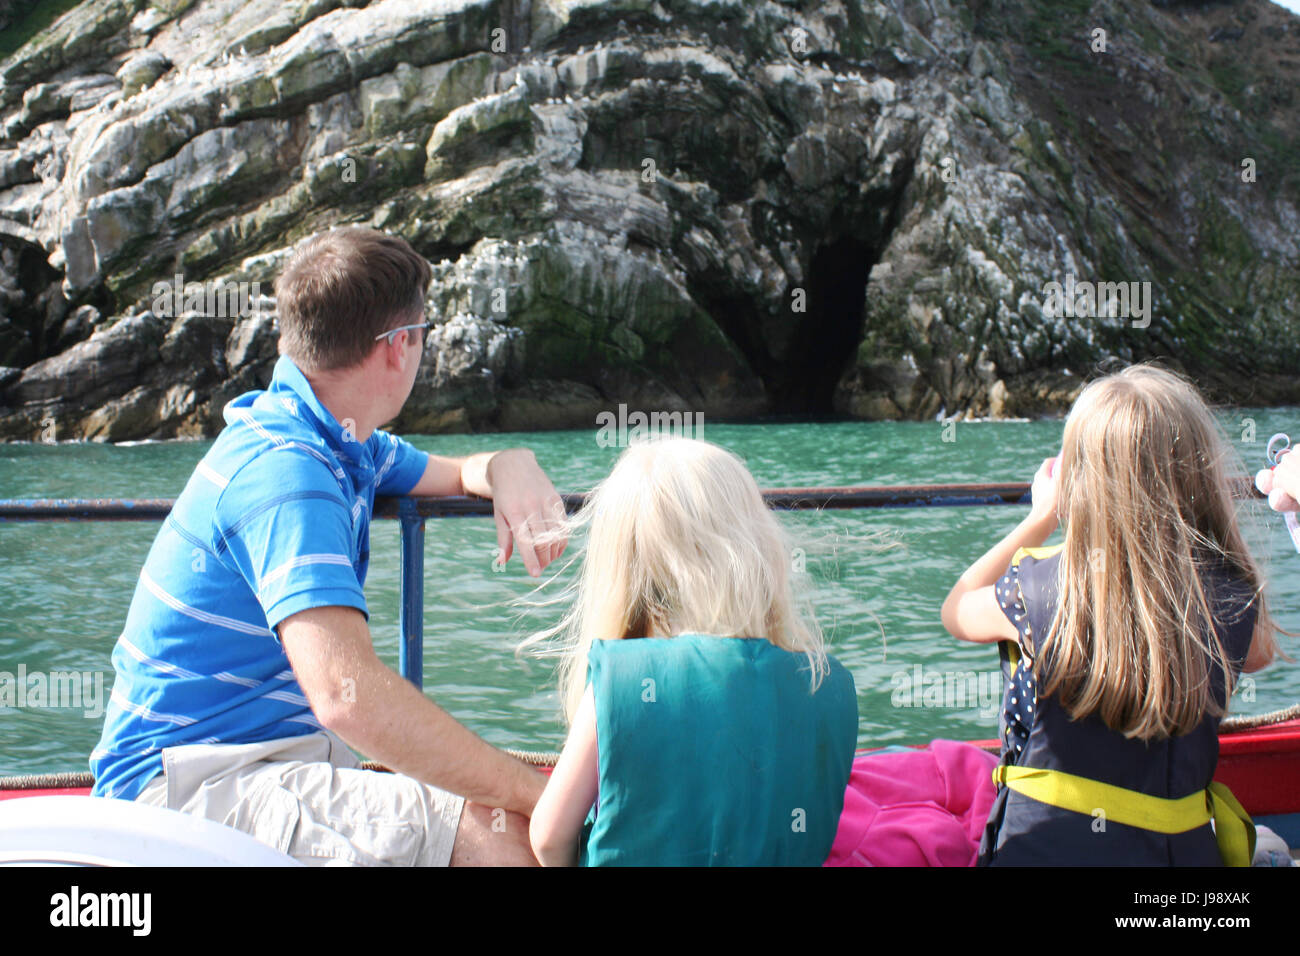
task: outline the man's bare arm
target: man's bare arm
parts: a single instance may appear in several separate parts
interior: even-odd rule
[[[530,449],[513,448],[502,451],[476,454],[460,458],[429,456],[424,475],[409,493],[414,496],[468,494],[492,499],[498,535],[498,560],[504,565],[516,546],[529,574],[535,577],[563,553],[567,539],[563,531],[564,505]]]
[[[357,750],[392,769],[484,805],[531,815],[547,778],[482,740],[376,657],[366,620],[359,610],[346,607],[322,607],[299,612],[279,624],[280,636],[296,677],[320,722]]]

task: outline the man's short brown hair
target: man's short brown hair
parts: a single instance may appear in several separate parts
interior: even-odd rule
[[[279,351],[306,369],[320,371],[356,366],[376,347],[376,336],[397,326],[417,322],[423,317],[425,295],[431,279],[431,267],[405,240],[366,228],[346,227],[314,235],[299,248],[276,281],[275,288],[280,337]]]

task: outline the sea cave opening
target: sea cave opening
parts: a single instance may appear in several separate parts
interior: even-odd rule
[[[853,359],[863,334],[865,290],[870,272],[879,255],[873,245],[848,235],[822,245],[812,257],[805,282],[798,287],[803,291],[802,302],[793,288],[786,302],[792,310],[790,327],[776,330],[748,297],[734,294],[703,294],[707,310],[745,357],[765,387],[771,416],[790,418],[834,418],[833,399],[836,386]]]

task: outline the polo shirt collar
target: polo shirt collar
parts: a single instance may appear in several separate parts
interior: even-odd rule
[[[310,423],[315,430],[325,438],[345,468],[364,473],[373,471],[365,451],[365,446],[352,437],[345,440],[343,427],[317,397],[305,375],[289,357],[282,355],[276,362],[268,392],[282,403],[288,412]]]

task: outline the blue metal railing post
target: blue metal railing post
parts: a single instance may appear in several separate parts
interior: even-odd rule
[[[423,610],[425,522],[420,516],[414,499],[402,498],[399,504],[399,513],[401,544],[400,571],[401,582],[400,605],[400,630],[399,669],[401,674],[418,688],[423,688]]]

